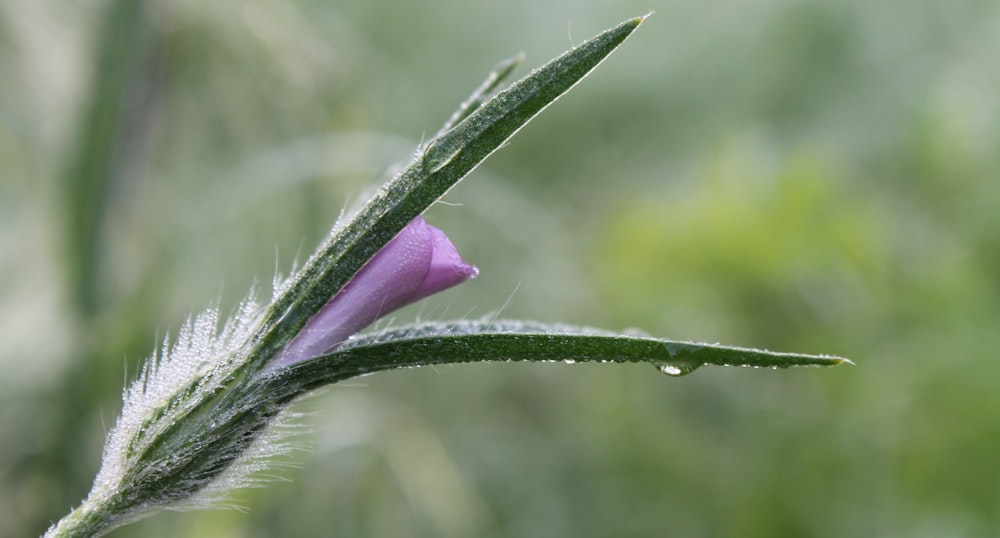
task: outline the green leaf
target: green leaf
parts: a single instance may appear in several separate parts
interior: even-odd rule
[[[524,54],[505,60],[496,65],[480,86],[464,101],[458,107],[435,136],[436,139],[479,109],[487,98],[524,60]]]
[[[483,362],[534,361],[649,363],[664,373],[674,376],[684,375],[706,365],[781,368],[796,366],[832,366],[852,362],[847,359],[833,356],[783,353],[754,349],[677,341],[607,332],[591,328],[506,321],[429,323],[401,327],[351,339],[335,351],[294,366],[281,373],[281,378],[306,390],[353,377],[386,370],[439,364]]]
[[[98,42],[91,58],[93,64],[87,71],[92,72],[77,131],[71,142],[69,160],[63,175],[60,192],[64,195],[65,210],[58,213],[64,220],[66,241],[64,247],[74,306],[83,318],[91,317],[101,308],[106,281],[100,275],[100,263],[106,248],[106,222],[111,214],[115,188],[132,178],[125,177],[139,152],[134,151],[149,134],[150,115],[154,113],[157,95],[151,93],[157,64],[154,60],[161,45],[146,12],[149,2],[134,0],[117,0],[104,3]]]
[[[579,82],[624,41],[646,18],[639,17],[625,21],[563,54],[501,92],[463,118],[461,111],[446,123],[449,128],[433,139],[401,173],[383,186],[347,224],[336,230],[308,261],[295,280],[279,296],[265,314],[262,321],[266,335],[255,349],[255,364],[263,364],[282,348],[331,297],[337,293],[372,256],[410,222],[507,141],[536,115]],[[494,71],[498,81],[489,80],[471,97],[472,106],[495,86],[513,65],[509,61]]]

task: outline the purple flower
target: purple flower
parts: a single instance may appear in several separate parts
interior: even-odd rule
[[[322,354],[381,317],[397,309],[477,276],[478,270],[462,260],[455,247],[441,230],[427,224],[422,217],[417,217],[367,262],[342,290],[320,309],[274,361],[271,368],[287,366]]]

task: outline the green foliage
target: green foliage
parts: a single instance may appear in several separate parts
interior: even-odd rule
[[[734,366],[778,369],[796,366],[831,366],[851,362],[837,357],[804,355],[677,341],[610,333],[594,329],[562,325],[547,325],[517,321],[483,321],[479,322],[428,323],[389,329],[366,336],[359,336],[328,354],[300,364],[276,375],[275,384],[279,387],[288,383],[285,378],[311,388],[381,371],[422,366],[479,362],[516,362],[521,361],[554,362],[649,363],[665,374],[677,377],[688,374],[703,366]]]
[[[45,537],[99,536],[161,510],[218,506],[233,490],[257,485],[269,461],[289,456],[284,406],[309,390],[366,373],[407,366],[493,360],[547,360],[556,357],[618,362],[651,361],[670,375],[682,375],[707,364],[787,367],[798,364],[833,365],[844,361],[834,358],[779,354],[742,349],[590,334],[551,334],[554,329],[534,327],[528,333],[513,326],[498,334],[491,324],[424,326],[382,335],[367,347],[356,342],[324,357],[306,357],[290,367],[276,355],[307,331],[323,331],[310,321],[351,282],[363,287],[361,268],[389,249],[394,263],[404,265],[411,262],[387,244],[407,226],[536,115],[580,81],[637,28],[644,17],[624,21],[555,59],[488,99],[486,94],[508,74],[517,61],[501,63],[405,168],[383,186],[347,222],[337,225],[301,270],[274,284],[274,299],[264,307],[257,304],[254,291],[221,326],[217,307],[211,307],[187,323],[172,344],[169,339],[143,366],[138,378],[125,389],[122,410],[105,442],[101,467],[86,499],[47,530]],[[350,303],[357,310],[379,300],[372,295]],[[387,285],[409,286],[408,278],[396,278]],[[121,29],[130,24],[111,19],[111,27]],[[105,197],[100,189],[82,203]],[[89,169],[79,181],[91,181]],[[461,326],[465,334],[453,334]]]
[[[995,389],[1000,301],[999,153],[997,4],[977,1],[733,2],[619,6],[600,2],[525,3],[467,4],[194,2],[148,3],[141,27],[160,67],[132,80],[158,89],[130,111],[149,140],[108,190],[96,231],[102,243],[93,312],[75,307],[81,273],[63,257],[70,224],[62,182],[75,156],[90,89],[105,72],[94,60],[108,16],[106,4],[13,0],[0,10],[0,317],[0,535],[38,534],[85,494],[99,462],[102,428],[117,412],[123,367],[131,374],[163,333],[214,297],[231,306],[255,279],[264,281],[324,235],[337,212],[408,159],[429,125],[448,114],[485,67],[517,47],[539,61],[626,15],[654,8],[660,13],[635,47],[554,108],[454,191],[429,216],[484,273],[474,284],[398,315],[434,320],[503,310],[503,315],[645,331],[656,335],[850,355],[862,366],[824,371],[704,370],[676,382],[639,367],[498,364],[385,373],[330,390],[301,407],[316,414],[301,468],[281,473],[293,481],[245,494],[239,501],[250,513],[165,514],[114,536],[244,535],[614,536],[980,536],[997,534],[995,495],[1000,400]]]

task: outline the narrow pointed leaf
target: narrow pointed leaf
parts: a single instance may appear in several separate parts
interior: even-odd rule
[[[671,375],[683,375],[705,365],[780,368],[795,366],[832,366],[851,362],[847,359],[832,356],[783,353],[754,349],[695,343],[613,333],[587,328],[558,325],[527,324],[520,322],[458,322],[449,324],[429,323],[393,329],[353,339],[336,351],[293,367],[284,373],[284,380],[292,380],[306,390],[345,379],[385,370],[439,364],[478,362],[535,361],[598,362],[646,362]]]
[[[424,151],[394,179],[385,184],[355,216],[328,239],[309,260],[298,278],[275,301],[262,320],[268,336],[258,345],[255,362],[259,364],[271,358],[373,255],[411,221],[508,140],[537,114],[580,81],[623,42],[646,18],[640,17],[623,22],[560,56],[504,90],[429,143]]]
[[[437,138],[454,127],[478,109],[496,88],[524,61],[524,54],[502,61],[492,69],[490,73],[480,86],[464,101],[457,108],[435,136]]]

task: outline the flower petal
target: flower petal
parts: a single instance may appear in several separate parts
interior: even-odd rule
[[[420,286],[410,298],[408,302],[414,302],[478,276],[478,269],[464,262],[454,246],[442,230],[429,225],[425,225],[432,242],[432,257],[427,275]]]
[[[463,261],[454,246],[442,231],[427,224],[422,217],[417,217],[365,264],[346,286],[313,317],[273,363],[272,368],[289,365],[318,355],[330,349],[384,315],[425,297],[453,286],[477,275],[479,270]]]

